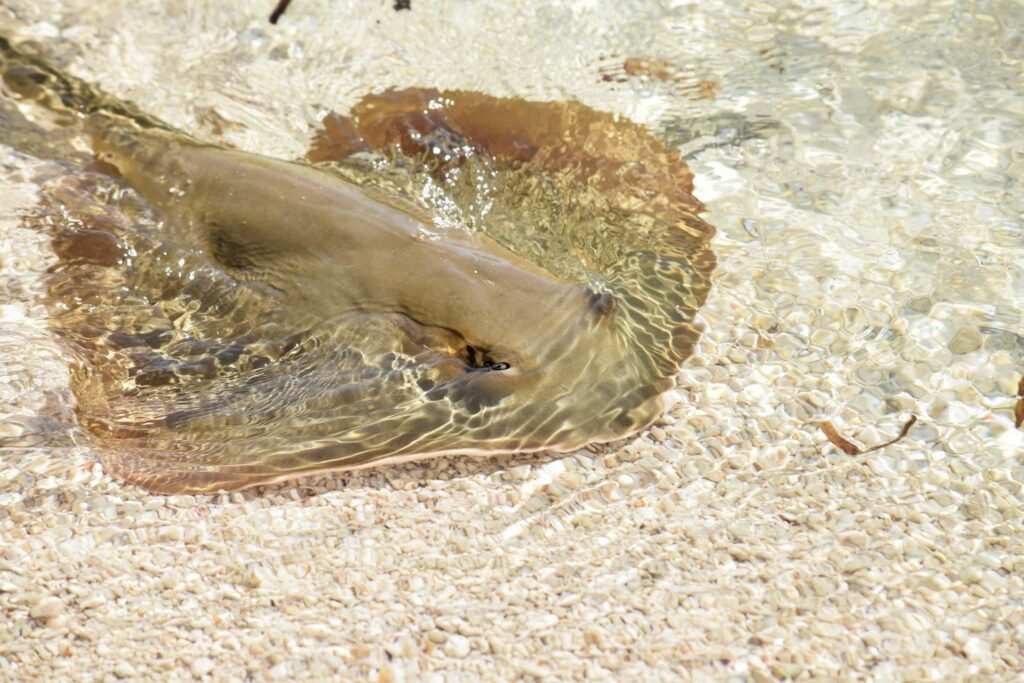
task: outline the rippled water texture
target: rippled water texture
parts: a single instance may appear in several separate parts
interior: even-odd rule
[[[659,212],[687,203],[664,200],[656,175],[648,186],[623,177],[619,195],[597,174],[593,192],[579,189],[594,166],[561,164],[551,144],[532,162],[506,141],[528,134],[544,136],[556,111],[567,131],[588,115],[594,128],[615,131],[644,157],[664,148],[694,171],[706,221],[716,227],[714,286],[701,312],[715,356],[683,372],[689,388],[732,416],[712,434],[700,430],[702,408],[686,408],[694,444],[721,437],[728,448],[765,448],[795,440],[832,453],[817,425],[832,420],[841,434],[865,447],[884,443],[916,416],[899,454],[875,454],[897,472],[923,472],[942,463],[964,481],[997,481],[1016,502],[1021,496],[1023,439],[1014,419],[1024,342],[1022,307],[1024,108],[1024,10],[1015,2],[671,3],[440,3],[403,12],[364,12],[360,5],[296,0],[276,27],[267,24],[268,2],[233,3],[89,2],[8,2],[6,33],[35,40],[59,67],[197,138],[282,159],[308,158],[408,211],[429,213],[429,232],[443,239],[461,226],[492,239],[576,287],[611,293],[623,254],[645,252],[651,225],[672,223]],[[118,344],[108,332],[76,343],[104,340],[94,367],[146,367],[139,391],[160,401],[129,401],[125,392],[97,390],[78,410],[98,416],[90,429],[135,423],[147,439],[168,436],[156,422],[172,413],[191,434],[203,433],[206,404],[192,403],[170,412],[159,405],[189,388],[220,383],[241,409],[233,414],[297,425],[287,413],[303,409],[302,387],[325,387],[331,379],[372,369],[370,384],[392,378],[387,394],[426,397],[426,390],[403,364],[424,341],[434,355],[423,371],[440,373],[443,344],[380,314],[371,323],[324,318],[325,327],[279,322],[296,311],[226,270],[206,267],[186,238],[171,238],[162,213],[88,162],[88,142],[54,115],[20,101],[4,124],[21,151],[5,147],[6,204],[41,221],[64,205],[100,221],[118,242],[54,244],[61,260],[51,293],[89,269],[123,279],[132,271],[121,264],[69,263],[70,252],[117,260],[126,248],[151,260],[134,264],[139,273],[168,272],[163,282],[94,278],[90,292],[137,314],[163,296],[168,303]],[[49,247],[16,226],[11,208],[0,237],[21,249],[3,263],[6,288],[3,359],[25,393],[11,392],[6,424],[28,444],[66,443],[78,435],[58,386],[37,301]],[[243,377],[261,378],[288,366],[292,379],[277,377],[295,400],[275,411]],[[426,85],[455,101],[429,122],[403,117]],[[475,107],[517,107],[517,100],[581,105],[534,104],[529,127],[510,127],[511,110],[473,113]],[[651,319],[620,292],[616,312],[632,331]],[[434,129],[439,155],[400,132],[422,123]],[[663,344],[629,341],[654,368]],[[251,339],[239,329],[256,309],[264,329]],[[324,376],[305,360],[330,356],[335,368]],[[389,111],[402,121],[396,133],[373,122]],[[619,246],[603,242],[601,224],[618,226]],[[336,342],[361,336],[365,357]],[[582,144],[593,159],[620,159]],[[45,162],[58,145],[75,152]],[[127,444],[131,435],[115,429],[110,438]]]
[[[9,141],[32,155],[50,151],[62,161],[42,183],[42,199],[26,226],[51,235],[60,262],[49,275],[50,316],[75,360],[71,374],[78,415],[112,473],[156,491],[233,489],[321,470],[351,468],[435,454],[565,450],[626,435],[652,422],[697,336],[690,323],[707,294],[714,261],[687,167],[642,127],[576,103],[538,103],[463,92],[395,91],[362,99],[349,118],[331,114],[316,137],[308,157],[348,177],[202,144],[10,47],[3,75],[9,89],[9,120],[21,122],[14,105],[21,103],[28,119],[56,118],[67,144],[13,131]],[[74,151],[77,136],[90,138],[96,159]]]

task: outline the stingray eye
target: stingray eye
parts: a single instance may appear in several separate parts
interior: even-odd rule
[[[497,361],[492,358],[488,352],[468,344],[463,350],[462,355],[468,371],[473,372],[487,372],[507,370],[511,368],[511,364],[507,361]]]

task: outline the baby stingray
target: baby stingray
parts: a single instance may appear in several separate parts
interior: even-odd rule
[[[72,378],[79,419],[111,474],[159,493],[234,490],[317,472],[358,468],[443,454],[483,455],[546,450],[565,451],[635,433],[655,419],[698,335],[690,322],[707,296],[714,259],[708,244],[714,231],[698,217],[690,174],[681,161],[641,126],[574,102],[538,103],[472,93],[405,90],[367,96],[346,116],[328,115],[303,163],[283,161],[199,142],[80,85],[57,95],[90,138],[96,161],[67,161],[73,172],[54,175],[31,222],[51,232],[60,261],[50,276],[49,298],[56,328],[76,357]],[[63,75],[53,88],[75,83]]]

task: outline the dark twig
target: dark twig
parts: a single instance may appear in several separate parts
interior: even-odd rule
[[[899,441],[905,437],[917,420],[916,415],[911,415],[910,419],[905,423],[898,436],[886,442],[864,450],[848,440],[841,436],[830,422],[822,422],[819,426],[831,443],[849,455],[857,455],[871,452],[882,449]]]
[[[279,0],[279,1],[271,14],[268,21],[272,24],[276,24],[287,9],[291,1],[292,0]]]
[[[870,452],[884,448],[897,442],[904,438],[910,430],[912,426],[916,423],[917,419],[916,415],[911,415],[910,419],[906,422],[898,436],[891,440],[878,445],[869,449],[864,452]]]
[[[826,421],[819,424],[819,426],[831,443],[849,455],[856,455],[861,453],[861,449],[856,445],[841,436],[831,423]]]

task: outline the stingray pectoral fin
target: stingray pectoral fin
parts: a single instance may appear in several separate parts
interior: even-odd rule
[[[389,416],[379,428],[367,431],[356,430],[317,442],[306,442],[305,447],[287,445],[267,448],[241,440],[235,443],[221,439],[211,440],[185,441],[163,438],[151,439],[143,433],[132,439],[133,443],[122,442],[111,448],[100,449],[100,456],[106,472],[113,477],[139,486],[152,493],[173,494],[233,491],[324,472],[350,470],[409,459],[458,451],[434,442],[431,435],[442,434],[451,427],[451,409],[433,402],[428,402],[406,416]]]
[[[278,470],[259,463],[251,464],[216,464],[179,457],[154,458],[151,449],[106,451],[100,455],[105,471],[114,478],[128,482],[156,494],[212,493],[219,491],[234,491],[292,478],[317,471],[297,472],[289,469]]]

